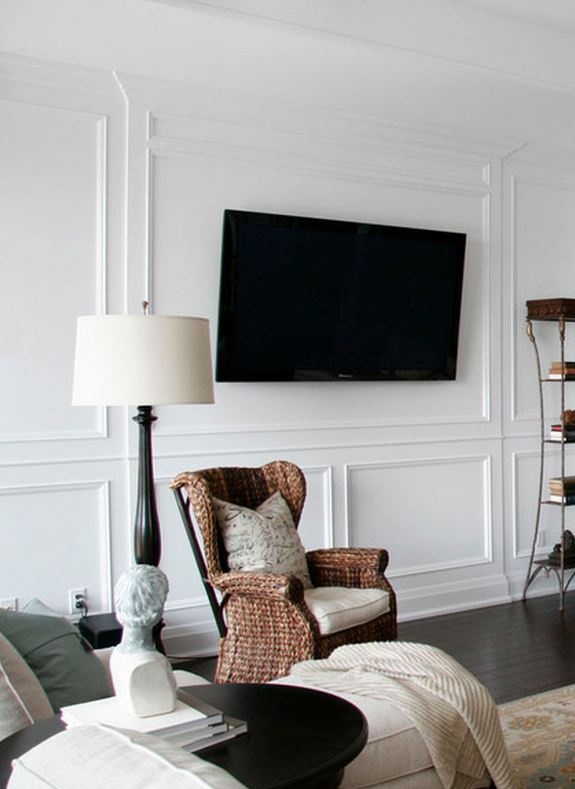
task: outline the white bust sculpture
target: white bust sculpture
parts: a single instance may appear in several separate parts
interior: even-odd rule
[[[153,627],[160,621],[169,587],[167,578],[163,572],[154,566],[140,564],[129,567],[120,577],[115,588],[116,617],[124,627],[121,643],[112,651],[110,666],[115,692],[122,709],[128,714],[138,717],[143,717],[171,712],[176,705],[176,684],[171,667],[167,659],[155,649],[153,638]]]

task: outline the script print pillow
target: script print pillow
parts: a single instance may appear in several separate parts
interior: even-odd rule
[[[312,587],[304,551],[289,507],[279,490],[254,510],[239,505],[213,498],[213,502],[224,545],[228,555],[228,565],[230,570],[268,572],[283,574],[293,574],[301,580],[305,588]]]

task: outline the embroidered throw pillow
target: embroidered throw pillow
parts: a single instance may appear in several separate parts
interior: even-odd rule
[[[228,565],[231,570],[269,572],[284,574],[293,574],[301,580],[305,588],[312,588],[303,546],[296,529],[292,514],[286,501],[278,491],[254,510],[232,503],[213,498],[213,502],[225,548],[228,554]]]

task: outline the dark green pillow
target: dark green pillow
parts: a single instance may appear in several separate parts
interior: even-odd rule
[[[0,631],[11,643],[32,669],[47,695],[55,712],[65,705],[85,702],[113,695],[113,691],[104,666],[94,654],[91,647],[68,620],[62,617],[33,614],[0,609]]]

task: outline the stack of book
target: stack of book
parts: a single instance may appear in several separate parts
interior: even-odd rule
[[[575,362],[569,361],[564,361],[563,364],[559,361],[555,361],[551,363],[549,370],[549,379],[559,380],[563,378],[568,379],[575,379]]]
[[[571,424],[564,424],[559,423],[551,425],[549,439],[553,441],[564,441],[568,442],[575,441],[575,425]]]
[[[575,476],[568,476],[564,477],[550,478],[549,485],[550,493],[549,500],[553,502],[562,503],[568,505],[575,504]]]
[[[123,712],[115,696],[75,705],[64,706],[61,711],[62,721],[69,727],[94,723],[100,723],[119,728],[129,729],[161,737],[176,746],[191,752],[225,741],[247,731],[247,722],[229,716],[198,698],[186,689],[179,688],[175,711],[165,714],[146,717],[134,717]]]

